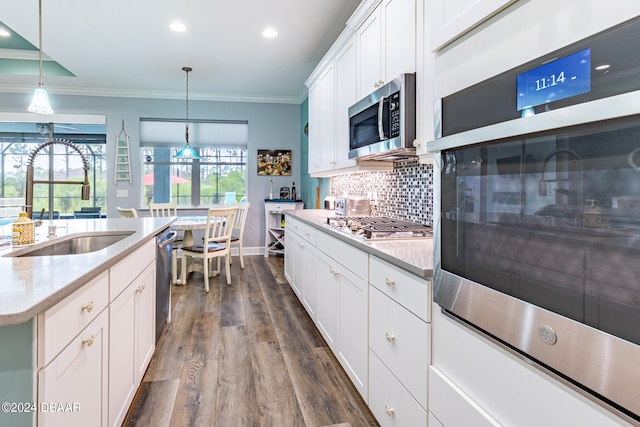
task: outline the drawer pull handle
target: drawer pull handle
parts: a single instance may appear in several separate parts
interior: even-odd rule
[[[82,340],[82,344],[84,345],[88,345],[86,346],[91,347],[94,341],[94,335],[92,335],[87,339]]]
[[[384,410],[385,408],[385,413],[389,416],[393,416],[394,414],[394,409],[388,405],[385,405]]]
[[[86,305],[82,306],[82,311],[86,311],[85,310],[89,313],[92,311],[94,306],[94,302],[92,301],[91,301]]]
[[[395,281],[391,280],[388,277],[387,279],[386,277],[385,282],[388,287],[392,287],[395,286]]]
[[[394,335],[387,332],[386,334],[385,332],[385,337],[388,342],[391,343],[395,341],[395,337]]]

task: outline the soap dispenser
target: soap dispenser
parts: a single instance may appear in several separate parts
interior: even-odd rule
[[[295,182],[292,183],[291,192],[291,199],[295,200],[297,199],[297,195],[296,191]]]
[[[13,222],[12,227],[12,244],[15,246],[29,245],[35,243],[35,232],[34,221],[29,218],[27,212],[20,212],[18,218]]]

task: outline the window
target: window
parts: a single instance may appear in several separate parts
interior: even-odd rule
[[[20,208],[24,205],[26,184],[26,167],[31,153],[40,145],[51,139],[65,139],[77,145],[86,157],[90,167],[88,175],[91,191],[91,201],[81,201],[81,185],[45,184],[34,184],[33,209],[36,218],[43,209],[47,212],[51,211],[62,217],[66,215],[73,217],[73,212],[87,206],[100,206],[106,212],[107,167],[106,148],[106,125],[66,123],[0,123],[0,199],[21,199]],[[84,172],[82,159],[75,150],[63,145],[55,144],[44,148],[38,152],[34,159],[34,180],[76,181],[80,182],[84,181]]]
[[[141,205],[146,206],[151,202],[176,202],[179,207],[195,207],[243,200],[246,195],[247,150],[248,128],[247,122],[229,121],[189,121],[190,144],[200,153],[200,159],[196,160],[175,159],[174,155],[185,145],[185,125],[183,121],[173,120],[141,119],[140,136],[141,153],[143,161],[142,174],[143,189]]]

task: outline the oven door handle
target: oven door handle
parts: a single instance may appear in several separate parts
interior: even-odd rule
[[[387,97],[383,96],[382,96],[379,101],[378,106],[378,129],[380,141],[386,140],[385,136],[384,127],[383,117],[385,101]]]

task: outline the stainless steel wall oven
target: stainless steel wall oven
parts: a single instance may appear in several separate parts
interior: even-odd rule
[[[635,424],[640,423],[640,220],[640,52],[640,19],[634,19],[438,101],[436,128],[442,134],[428,146],[441,155],[436,156],[436,221],[435,300],[446,313],[480,332]]]

